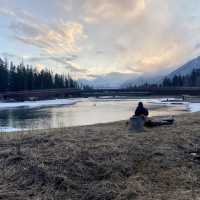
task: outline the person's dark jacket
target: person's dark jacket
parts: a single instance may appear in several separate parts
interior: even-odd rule
[[[135,111],[135,116],[142,116],[140,115],[148,116],[148,114],[149,114],[147,109],[142,106],[138,106]]]

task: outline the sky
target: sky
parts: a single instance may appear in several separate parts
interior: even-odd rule
[[[75,78],[83,78],[92,79],[103,76],[110,76],[119,75],[131,77],[147,74],[165,73],[172,70],[183,63],[199,55],[200,55],[200,0],[41,0],[0,0],[0,57],[17,62],[22,62],[35,66],[39,69],[48,68],[55,72],[67,74],[69,73]]]

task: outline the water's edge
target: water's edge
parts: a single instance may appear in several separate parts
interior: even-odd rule
[[[40,101],[32,101],[9,103],[4,103],[0,102],[0,132],[15,132],[29,130],[35,130],[53,128],[71,127],[89,125],[106,123],[115,122],[123,120],[127,120],[133,113],[133,109],[137,106],[138,101],[143,101],[147,107],[150,111],[150,116],[165,115],[173,115],[190,112],[196,112],[200,111],[200,103],[181,102],[177,99],[173,98],[167,100],[163,98],[133,99],[98,99],[92,98],[84,99],[60,99]]]

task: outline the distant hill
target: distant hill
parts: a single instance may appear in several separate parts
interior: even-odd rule
[[[133,80],[135,79],[137,75],[136,74],[122,73],[115,72],[111,73],[103,75],[94,76],[94,78],[90,80],[84,79],[79,79],[79,83],[81,83],[85,85],[88,85],[96,89],[97,88],[120,88],[121,85],[128,80]]]
[[[173,78],[176,74],[178,76],[180,75],[182,76],[190,74],[194,69],[200,69],[200,56],[198,57],[193,59],[189,61],[174,71],[168,75],[169,78]]]
[[[151,76],[153,75],[149,76],[145,75],[147,76],[141,76],[137,78],[128,80],[129,81],[124,82],[121,86],[123,88],[143,85],[147,83],[150,84],[157,84],[161,82],[164,77],[164,76],[159,75]]]

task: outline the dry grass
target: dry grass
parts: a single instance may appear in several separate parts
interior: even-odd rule
[[[29,199],[40,200],[80,200],[130,200],[138,199],[145,200],[156,199],[163,200],[196,200],[200,199],[200,121],[199,123],[200,113],[178,116],[176,125],[156,128],[148,129],[141,133],[129,132],[125,122],[121,122],[99,125],[61,129],[56,129],[22,134],[18,133],[12,134],[0,134],[0,199],[11,200],[25,200]]]

